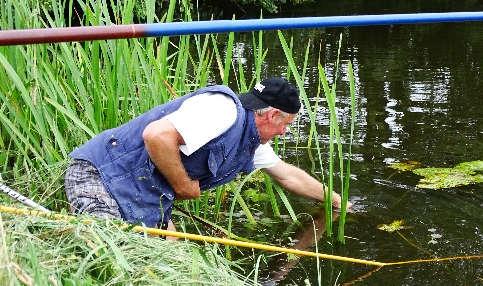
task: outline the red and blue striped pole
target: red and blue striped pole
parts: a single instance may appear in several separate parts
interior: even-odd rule
[[[200,34],[255,31],[329,27],[367,26],[376,25],[411,24],[453,22],[483,21],[483,12],[450,12],[448,13],[428,13],[372,15],[344,16],[287,18],[236,20],[223,20],[145,24],[98,26],[89,26],[58,28],[12,30],[0,31],[0,45],[12,45],[80,41],[108,39],[119,39],[149,37],[172,36],[192,34]]]

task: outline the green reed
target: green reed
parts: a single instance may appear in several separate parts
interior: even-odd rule
[[[343,147],[340,128],[337,116],[336,103],[336,95],[337,83],[339,75],[339,65],[340,51],[342,44],[342,33],[340,36],[337,57],[332,85],[329,84],[324,69],[319,61],[318,67],[319,71],[319,81],[322,85],[328,106],[330,119],[329,136],[329,180],[328,189],[330,194],[334,190],[335,164],[336,158],[338,158],[338,165],[340,184],[340,191],[342,200],[338,231],[338,240],[343,243],[345,242],[344,232],[345,220],[347,209],[348,198],[350,178],[350,163],[355,122],[355,110],[356,106],[355,97],[355,83],[351,61],[348,62],[348,69],[349,91],[351,102],[350,106],[351,114],[351,124],[349,138],[348,151],[347,155],[348,159],[344,160]],[[326,214],[326,218],[331,216]],[[344,162],[346,165],[344,170]],[[326,208],[328,203],[326,200]]]
[[[49,165],[64,161],[71,150],[103,130],[117,126],[156,105],[205,85],[209,79],[220,78],[223,83],[228,83],[233,74],[232,63],[234,36],[231,32],[225,45],[219,48],[218,39],[221,35],[164,37],[158,41],[153,39],[138,39],[101,41],[8,47],[0,47],[0,80],[5,83],[0,88],[1,107],[0,122],[3,173],[9,170],[10,178],[17,178],[23,174],[42,169],[47,169]],[[23,2],[3,0],[0,18],[2,27],[19,28],[34,28],[65,25],[62,6],[54,1],[51,10],[42,7],[41,2]],[[133,22],[135,1],[118,2],[114,5],[108,1],[78,0],[84,25],[128,24]],[[252,87],[259,78],[267,51],[262,49],[263,33],[259,31],[255,56],[256,72],[250,80],[243,75],[243,68],[239,69],[238,84],[243,92]],[[209,212],[208,193],[200,199],[189,202],[194,213]],[[168,3],[167,12],[162,18],[166,22],[173,21],[177,2],[173,0]],[[253,216],[241,196],[237,200],[251,222],[255,223]],[[186,13],[182,14],[186,22],[191,20],[189,4],[186,0],[181,2]],[[158,21],[155,15],[149,12],[146,17],[148,22]],[[155,0],[145,1],[146,10],[152,9]],[[32,187],[30,193],[35,199],[39,196],[38,189]],[[218,70],[211,67],[213,62],[217,62]],[[57,198],[63,198],[63,192],[58,192]],[[274,210],[278,208],[272,195]],[[290,208],[287,198],[283,203]],[[219,211],[221,202],[219,198],[217,202]]]
[[[351,126],[349,138],[348,157],[344,170],[344,154],[342,148],[340,129],[337,117],[336,104],[336,93],[339,70],[339,64],[340,50],[342,43],[342,35],[339,41],[339,45],[333,83],[329,85],[324,69],[320,63],[320,58],[318,67],[319,73],[319,82],[322,86],[329,111],[329,135],[328,154],[329,158],[328,167],[328,175],[326,189],[324,193],[325,197],[326,232],[328,237],[332,237],[332,223],[333,219],[332,198],[332,193],[335,189],[334,184],[334,180],[336,176],[335,168],[336,158],[338,158],[338,165],[340,184],[339,190],[342,198],[341,211],[338,228],[338,240],[344,244],[344,230],[348,199],[350,176],[350,162],[355,121],[355,89],[353,72],[351,63],[348,64],[348,75],[350,87],[351,109]],[[298,71],[290,49],[288,46],[283,33],[279,31],[278,35],[290,69],[297,83],[301,97],[308,114],[310,127],[307,149],[310,151],[312,142],[314,141],[320,165],[321,180],[325,182],[323,165],[321,147],[317,139],[318,133],[316,126],[315,116],[318,106],[318,99],[313,107],[311,106],[303,85],[307,60],[311,43],[307,44],[302,73]],[[318,90],[322,90],[319,85]]]
[[[308,97],[305,91],[303,77],[299,73],[296,66],[291,50],[288,46],[283,33],[279,31],[278,35],[287,60],[288,66],[295,79],[297,85],[300,92],[300,96],[309,118],[310,129],[310,133],[315,139],[316,149],[318,153],[319,160],[322,178],[322,181],[324,181],[323,169],[321,155],[321,149],[318,142],[317,137],[317,132],[315,116],[315,112],[312,108],[309,101]],[[330,237],[332,227],[330,223],[327,227],[327,233]],[[329,215],[333,214],[331,213],[331,204],[328,209],[326,205],[326,210],[329,209]],[[305,61],[307,61],[308,56],[306,51]],[[307,51],[309,50],[310,42],[307,46]],[[331,197],[326,197],[326,203],[330,198]],[[332,195],[325,192],[326,195]],[[306,67],[306,64],[303,65]]]
[[[186,67],[190,56],[195,66],[206,66],[206,59],[199,59],[204,63],[199,65],[196,58],[189,55],[189,44],[188,37],[183,37],[178,44],[178,50],[166,57],[163,51],[168,51],[169,41],[165,40],[157,47],[152,39],[141,39],[110,41],[96,41],[81,43],[4,47],[0,48],[0,79],[4,83],[0,88],[1,108],[4,112],[0,114],[1,126],[2,167],[8,166],[16,173],[25,168],[29,169],[42,168],[50,164],[63,160],[73,147],[87,140],[102,130],[115,126],[130,119],[157,104],[165,102],[174,96],[167,87],[176,86],[179,92],[189,91],[192,87],[188,79],[179,82],[185,68],[180,71],[172,67]],[[30,6],[23,2],[5,0],[2,4],[2,27],[19,28],[53,26],[61,26],[63,22],[63,12],[55,10],[52,14],[42,9],[38,4]],[[86,25],[111,25],[106,1],[80,1]],[[132,3],[128,1],[118,10],[122,19],[132,18],[130,10]],[[206,78],[207,70],[199,69],[199,78]],[[16,24],[10,23],[10,19],[16,19]],[[40,17],[27,17],[38,13]],[[176,1],[171,1],[171,9]]]

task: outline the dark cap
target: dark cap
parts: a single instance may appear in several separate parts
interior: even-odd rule
[[[253,90],[250,92],[240,95],[240,100],[244,108],[251,110],[256,110],[265,108],[270,106],[291,114],[296,114],[299,110],[301,106],[299,99],[299,91],[285,79],[280,77],[271,77],[273,78],[266,79],[261,82],[256,84]]]

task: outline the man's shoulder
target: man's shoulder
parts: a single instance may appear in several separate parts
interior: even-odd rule
[[[208,104],[210,107],[210,109],[220,108],[227,109],[231,109],[235,111],[236,113],[236,104],[232,97],[226,94],[219,92],[205,92],[191,98],[187,99],[187,101],[199,103]]]
[[[203,87],[194,92],[196,94],[201,94],[209,92],[219,93],[223,93],[230,96],[235,97],[237,96],[235,92],[229,87],[224,85],[209,85],[205,87]]]

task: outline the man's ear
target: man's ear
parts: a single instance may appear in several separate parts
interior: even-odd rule
[[[270,120],[274,121],[275,120],[279,120],[281,116],[281,114],[282,114],[280,110],[273,108],[275,109],[272,109],[269,113],[268,111],[270,118]]]
[[[266,121],[270,121],[272,117],[271,111],[267,111],[260,115],[255,115],[261,119],[259,120]]]

